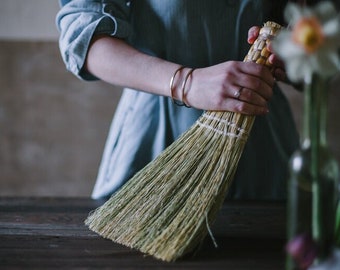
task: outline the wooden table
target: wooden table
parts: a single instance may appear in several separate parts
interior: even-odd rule
[[[0,269],[48,269],[52,268],[63,269],[81,268],[118,269],[211,269],[252,270],[256,269],[269,270],[284,269],[285,209],[284,205],[279,203],[253,202],[230,202],[222,209],[213,229],[214,234],[218,244],[218,248],[214,247],[208,236],[201,249],[194,257],[190,256],[174,263],[163,262],[102,238],[87,229],[83,223],[89,211],[101,205],[103,201],[97,201],[86,198],[0,198]]]

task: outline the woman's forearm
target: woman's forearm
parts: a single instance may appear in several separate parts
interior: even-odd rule
[[[109,83],[122,86],[149,92],[155,94],[166,96],[170,96],[169,82],[171,77],[179,65],[154,57],[142,53],[132,47],[122,40],[106,36],[98,36],[93,39],[89,49],[85,65],[86,70],[100,79]],[[173,95],[178,98],[176,91]]]

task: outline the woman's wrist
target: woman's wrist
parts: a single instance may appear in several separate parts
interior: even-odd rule
[[[183,66],[179,66],[174,72],[171,78],[170,79],[169,88],[170,96],[172,99],[173,103],[177,105],[182,106],[190,107],[189,103],[187,99],[187,93],[189,90],[191,85],[192,73],[193,73],[195,69],[193,68],[188,68]]]

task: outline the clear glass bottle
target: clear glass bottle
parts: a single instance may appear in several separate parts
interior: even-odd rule
[[[328,255],[333,247],[336,205],[338,198],[338,191],[339,171],[337,162],[330,153],[327,142],[327,124],[328,112],[327,108],[329,87],[328,80],[322,78],[316,75],[314,75],[310,83],[305,83],[304,96],[304,114],[301,147],[292,156],[289,164],[290,174],[288,185],[287,226],[288,242],[301,235],[310,236],[316,244],[316,259],[311,261],[316,264]],[[310,263],[308,261],[297,263],[288,253],[286,269],[288,270],[303,269],[303,265]],[[305,253],[309,251],[304,250],[301,259],[312,259]],[[304,249],[314,249],[310,245]]]

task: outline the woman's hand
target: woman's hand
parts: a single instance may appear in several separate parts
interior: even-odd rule
[[[267,101],[272,97],[272,89],[276,80],[284,80],[286,76],[283,62],[274,54],[270,54],[268,61],[275,67],[271,71],[266,67],[253,63],[249,63],[234,61],[230,61],[214,66],[195,70],[192,75],[190,88],[186,93],[186,101],[196,107],[207,110],[227,110],[252,115],[259,115],[268,113]],[[260,27],[251,27],[248,33],[248,43],[252,45],[258,36]],[[267,50],[272,51],[270,44]]]
[[[267,102],[272,95],[272,90],[275,80],[269,69],[263,66],[249,62],[248,63],[237,61],[229,61],[217,65],[205,68],[197,69],[192,73],[191,79],[186,92],[186,101],[194,107],[206,110],[215,110],[230,111],[252,115],[259,115],[268,113]],[[183,73],[188,71],[183,70]]]

